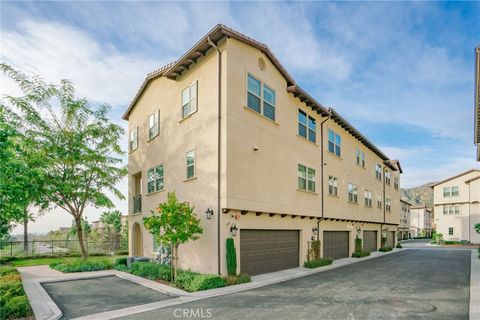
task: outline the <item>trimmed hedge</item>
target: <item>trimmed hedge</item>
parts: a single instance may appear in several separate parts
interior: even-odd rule
[[[332,264],[333,260],[329,258],[321,258],[319,259],[318,259],[307,261],[304,262],[304,267],[309,268],[311,269],[328,265]]]
[[[118,265],[125,265],[126,267],[127,263],[127,257],[121,257],[116,259],[114,264],[115,266]]]
[[[171,281],[171,267],[157,263],[149,262],[132,262],[131,272],[132,274],[152,280],[158,280]]]
[[[66,263],[54,263],[50,264],[50,268],[51,268],[64,273],[85,272],[102,270],[109,269],[113,266],[108,262],[94,262],[84,261],[86,262],[80,261],[82,262]]]
[[[401,244],[399,243],[397,243],[396,248],[403,248]]]
[[[383,247],[378,250],[381,252],[388,252],[393,250],[393,248],[391,247]]]
[[[177,273],[177,277],[174,283],[176,286],[190,292],[222,287],[226,286],[226,281],[221,277],[217,275],[203,274],[188,271],[178,270]],[[130,273],[142,277],[152,280],[156,280],[171,281],[171,267],[162,264],[151,262],[133,262],[131,269],[121,264],[114,267],[117,270]],[[249,282],[250,280],[249,276],[243,275],[239,275],[237,281],[240,283]]]
[[[353,258],[360,258],[365,257],[370,255],[370,252],[366,251],[355,251],[357,252],[353,252],[352,255]]]
[[[29,317],[33,315],[28,299],[26,296],[22,285],[21,278],[16,269],[8,266],[0,266],[0,319],[16,319]]]

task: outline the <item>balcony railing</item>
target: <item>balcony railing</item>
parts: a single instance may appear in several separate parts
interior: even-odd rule
[[[140,213],[142,209],[142,202],[141,195],[137,195],[133,197],[133,213]]]

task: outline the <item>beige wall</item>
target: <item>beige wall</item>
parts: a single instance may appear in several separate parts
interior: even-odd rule
[[[382,160],[378,156],[368,149],[332,120],[328,120],[325,124],[324,134],[325,148],[324,152],[325,162],[324,172],[325,202],[325,217],[346,218],[366,221],[383,222],[383,218],[384,212],[383,208],[377,208],[377,195],[382,196],[382,203],[385,204],[383,198],[383,184],[381,180],[376,179],[375,172],[375,167],[376,163],[382,164]],[[385,191],[386,197],[391,197],[391,212],[385,212],[385,223],[391,223],[398,224],[400,219],[400,192],[393,187],[393,177],[399,177],[398,172],[391,172],[391,184],[385,186]],[[342,146],[341,157],[336,156],[328,151],[328,129],[332,129],[336,133],[340,135],[342,139]],[[338,196],[332,196],[328,194],[328,178],[330,175],[338,178]],[[348,183],[352,183],[358,186],[358,204],[348,202]],[[356,151],[358,148],[365,153],[365,168],[356,164]],[[364,194],[365,190],[372,191],[372,207],[365,207]]]
[[[476,223],[480,223],[480,179],[474,180],[468,184],[464,182],[480,175],[480,169],[444,182],[438,185],[434,186],[434,207],[436,227],[438,232],[442,233],[445,240],[468,240],[474,243],[480,243],[480,235],[475,232],[473,227]],[[459,186],[459,196],[451,197],[443,197],[443,187]],[[443,214],[443,210],[444,206],[460,206],[460,214]],[[453,228],[453,235],[449,235],[449,228]]]
[[[218,212],[217,195],[218,150],[217,139],[218,101],[217,82],[218,54],[212,50],[175,81],[162,77],[152,81],[139,99],[129,118],[129,129],[139,128],[138,149],[129,153],[129,228],[139,222],[142,234],[142,255],[153,256],[153,237],[145,230],[142,221],[158,204],[166,200],[167,192],[175,191],[180,201],[189,201],[194,205],[204,231],[199,240],[180,247],[180,267],[206,273],[217,273],[217,223],[220,218],[221,269],[225,274],[225,239],[230,236],[231,223],[236,223],[240,235],[242,229],[300,229],[301,241],[299,264],[303,263],[307,254],[307,242],[312,235],[312,227],[316,225],[316,219],[296,217],[292,220],[291,215],[321,217],[320,142],[320,116],[286,91],[286,81],[263,53],[234,39],[227,39],[220,46],[222,53],[221,176],[221,208],[234,209],[225,214]],[[326,172],[323,184],[328,187],[328,174],[333,172],[339,179],[339,198],[325,199],[326,217],[383,222],[383,209],[376,209],[376,195],[382,192],[382,183],[375,179],[375,163],[382,160],[330,120],[325,127],[334,127],[342,136],[342,159],[333,158],[325,151]],[[272,121],[246,108],[246,86],[248,72],[269,86],[276,92],[276,121]],[[198,111],[186,119],[181,119],[181,91],[194,81],[198,81]],[[298,107],[317,120],[317,144],[298,136]],[[299,163],[316,169],[316,193],[297,191],[297,167]],[[147,195],[147,170],[163,162],[165,190]],[[386,195],[392,198],[392,211],[386,213],[386,223],[399,223],[400,200],[399,191],[393,188],[393,177],[399,174],[393,171],[391,186],[386,186]],[[142,175],[142,213],[132,215],[136,173]],[[148,116],[160,109],[160,135],[148,141]],[[196,179],[186,180],[186,151],[196,150]],[[320,230],[340,230],[351,231],[353,227],[350,222],[322,221]],[[347,203],[347,185],[350,180],[359,186],[359,205]],[[355,165],[355,153],[358,146],[366,153],[366,169]],[[364,206],[364,188],[372,191],[372,209]],[[380,224],[364,224],[364,230],[380,230]],[[214,210],[211,221],[204,218],[207,207]],[[262,71],[258,66],[258,57],[264,58],[266,68]],[[257,216],[254,212],[277,213],[272,217],[267,214]],[[354,237],[351,235],[351,253],[354,247]],[[234,240],[239,251],[239,235]],[[238,214],[239,210],[250,211],[245,215]],[[385,226],[392,232],[397,226]],[[129,245],[134,246],[131,235]],[[325,141],[329,141],[325,129]],[[284,219],[279,214],[288,214]]]

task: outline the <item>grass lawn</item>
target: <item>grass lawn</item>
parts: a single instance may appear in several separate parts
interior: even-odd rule
[[[15,260],[11,261],[10,264],[16,267],[21,267],[43,265],[49,265],[53,263],[72,263],[81,261],[81,257],[54,257],[50,258],[46,257],[46,258],[27,259],[23,259]],[[106,261],[114,264],[115,260],[120,257],[127,257],[125,256],[89,256],[87,261],[93,262],[97,262]]]

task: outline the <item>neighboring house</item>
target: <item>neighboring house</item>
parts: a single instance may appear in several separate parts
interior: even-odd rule
[[[102,231],[106,228],[105,227],[103,223],[101,220],[91,221],[91,228],[94,229],[101,231]],[[121,223],[122,227],[123,226],[127,223],[128,219],[128,215],[122,215],[120,219]]]
[[[435,220],[437,227],[437,232],[442,233],[444,240],[467,241],[474,243],[480,243],[480,235],[472,228],[476,223],[480,223],[480,169],[472,169],[439,182],[433,185],[434,193],[434,200]]]
[[[410,213],[410,208],[412,204],[405,200],[401,199],[400,202],[401,203],[400,222],[398,228],[397,240],[403,240],[411,238],[410,229],[411,224]]]
[[[475,49],[475,85],[474,102],[475,106],[474,121],[474,142],[477,147],[477,161],[480,161],[480,46]]]
[[[226,274],[225,240],[233,236],[237,252],[238,271],[252,275],[300,266],[306,259],[310,240],[320,239],[322,256],[337,258],[350,256],[354,249],[355,234],[363,237],[365,250],[377,250],[382,234],[390,245],[395,245],[400,208],[399,178],[401,171],[400,162],[390,159],[334,110],[325,108],[298,86],[267,46],[222,25],[218,25],[178,60],[148,75],[123,117],[129,124],[129,254],[153,257],[157,254],[152,236],[144,227],[142,221],[159,203],[166,201],[167,192],[175,191],[178,198],[194,205],[204,231],[199,240],[180,246],[180,268],[209,273]]]
[[[432,235],[434,218],[434,214],[431,209],[424,205],[415,205],[410,207],[410,233],[411,237],[415,237],[426,236],[428,237]]]

